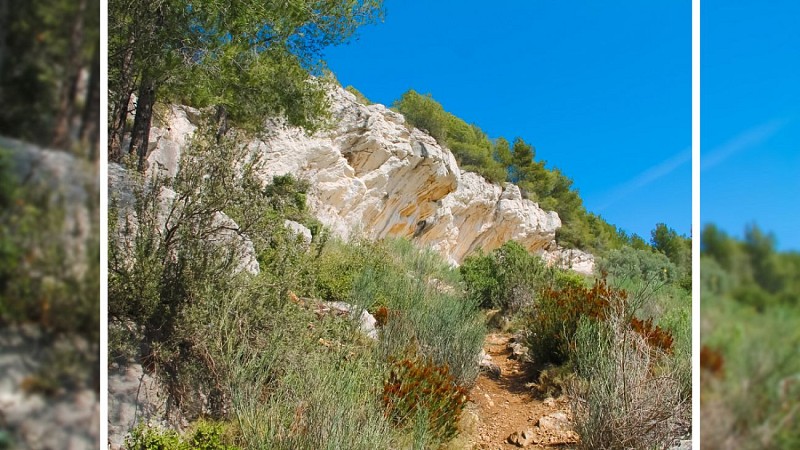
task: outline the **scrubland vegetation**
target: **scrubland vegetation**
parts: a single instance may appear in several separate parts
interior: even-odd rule
[[[265,187],[256,176],[261,162],[244,144],[260,132],[264,117],[279,117],[312,133],[328,121],[325,71],[320,51],[326,46],[347,41],[359,26],[382,16],[381,1],[299,2],[278,6],[244,1],[236,10],[217,4],[194,8],[140,1],[109,1],[110,93],[109,153],[112,161],[128,165],[132,194],[121,185],[109,195],[109,349],[112,362],[138,361],[165,386],[172,414],[189,419],[193,426],[180,432],[141,425],[127,438],[128,449],[238,448],[313,449],[441,448],[460,433],[460,417],[479,372],[480,352],[488,327],[503,326],[526,331],[535,360],[530,377],[571,395],[584,447],[664,448],[683,433],[690,395],[688,240],[659,223],[650,241],[627,235],[586,210],[568,178],[535,159],[534,147],[522,140],[489,139],[479,128],[451,115],[429,97],[408,91],[393,107],[453,151],[463,169],[475,171],[494,182],[513,181],[544,208],[557,210],[565,224],[558,242],[603,256],[603,276],[591,280],[548,266],[513,242],[486,254],[473,255],[459,268],[450,267],[440,256],[403,240],[343,242],[330,234],[306,209],[307,181],[279,176]],[[146,179],[144,163],[155,104],[177,102],[200,108],[208,115],[182,153],[178,174],[172,179]],[[313,233],[310,243],[284,226],[287,219],[303,224]],[[374,314],[378,328],[364,331],[361,310]],[[258,261],[259,272],[247,271],[251,257]],[[137,98],[132,121],[130,101]],[[369,101],[351,87],[361,102]]]
[[[797,448],[800,443],[800,361],[797,356],[800,338],[800,255],[796,252],[780,252],[776,250],[775,238],[754,225],[746,228],[743,240],[733,238],[713,225],[706,225],[702,235],[701,277],[702,281],[701,322],[702,351],[701,366],[702,446],[709,449],[726,448],[753,449],[757,448],[786,449]]]
[[[601,265],[609,276],[595,280],[549,266],[513,242],[487,254],[474,254],[459,268],[452,268],[438,255],[401,240],[343,242],[330,236],[305,209],[306,184],[287,175],[264,187],[254,177],[260,163],[235,130],[218,142],[212,119],[183,153],[179,173],[174,179],[137,179],[133,203],[112,194],[109,293],[110,349],[112,361],[138,360],[164,383],[180,415],[199,422],[181,435],[163,429],[139,428],[127,441],[130,448],[191,448],[199,438],[211,448],[439,448],[459,433],[459,417],[478,374],[478,362],[491,308],[515,328],[527,331],[533,356],[532,380],[557,374],[556,388],[572,396],[584,448],[618,444],[643,449],[654,443],[665,446],[682,434],[690,405],[690,292],[680,284],[689,267],[647,245],[610,252]],[[242,270],[241,257],[245,245],[238,235],[251,241],[261,270],[257,275]],[[377,339],[370,338],[358,327],[362,307],[378,318]],[[314,233],[309,244],[284,226],[286,218],[303,223]],[[341,315],[322,312],[332,301],[348,302],[356,313]],[[224,237],[220,212],[236,220],[238,232]],[[667,233],[673,245],[687,247],[687,239]],[[165,197],[163,187],[180,194]]]

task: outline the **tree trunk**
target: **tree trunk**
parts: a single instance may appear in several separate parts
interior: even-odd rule
[[[60,90],[60,97],[51,144],[54,148],[69,149],[71,141],[71,128],[77,94],[77,88],[83,63],[81,52],[84,38],[84,21],[87,5],[87,0],[79,0],[73,21],[70,36],[67,58],[64,62],[65,74],[65,81]]]
[[[221,138],[225,136],[229,129],[227,110],[224,105],[217,105],[216,117],[218,129],[216,135],[216,140],[219,145]]]
[[[138,156],[138,170],[143,173],[145,169],[145,161],[147,154],[153,107],[155,100],[155,84],[151,79],[147,78],[142,80],[139,88],[137,102],[136,111],[131,138],[129,153],[136,153]]]
[[[95,50],[87,92],[86,103],[84,107],[79,136],[80,142],[88,147],[89,150],[88,157],[90,161],[94,161],[98,158],[100,109],[100,52],[98,44]]]
[[[119,60],[120,66],[120,83],[118,87],[118,92],[114,92],[114,98],[111,105],[112,109],[109,126],[108,135],[108,140],[109,162],[121,162],[123,156],[122,145],[122,141],[127,130],[127,120],[129,112],[129,105],[134,89],[133,76],[134,39],[132,35],[128,42],[128,46],[122,55]]]
[[[9,24],[8,17],[9,15],[8,0],[0,0],[0,76],[4,75],[4,64],[7,53],[7,46],[6,42],[7,36],[7,31]],[[2,89],[1,85],[0,89]]]

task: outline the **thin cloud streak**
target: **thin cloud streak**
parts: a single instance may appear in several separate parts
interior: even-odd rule
[[[666,176],[691,160],[692,156],[690,147],[678,153],[669,159],[640,173],[639,175],[618,187],[608,195],[598,208],[598,212],[604,210],[615,203],[634,192]]]
[[[722,163],[734,155],[754,146],[756,146],[764,142],[781,130],[790,120],[785,119],[775,119],[751,128],[729,140],[720,146],[710,151],[704,158],[701,150],[701,171],[705,171],[714,167]]]

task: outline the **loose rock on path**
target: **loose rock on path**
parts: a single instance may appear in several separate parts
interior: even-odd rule
[[[532,394],[532,390],[527,385],[532,381],[523,363],[517,359],[511,359],[512,351],[509,345],[512,336],[505,333],[494,333],[487,336],[484,346],[484,350],[501,374],[491,370],[483,371],[471,393],[472,400],[475,404],[478,424],[472,439],[473,449],[516,449],[521,447],[536,449],[576,443],[578,437],[571,427],[569,408],[565,398],[538,400]]]

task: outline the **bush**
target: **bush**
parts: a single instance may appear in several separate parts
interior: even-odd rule
[[[649,250],[636,249],[625,245],[622,249],[608,251],[606,256],[598,261],[597,272],[606,274],[610,277],[619,278],[631,278],[647,280],[659,280],[663,282],[674,282],[680,279],[681,275],[678,267],[669,260],[665,255]]]
[[[568,390],[575,418],[576,430],[581,437],[579,448],[587,449],[608,448],[629,448],[636,449],[667,448],[684,433],[680,426],[688,427],[691,415],[690,398],[684,395],[680,385],[681,375],[669,363],[666,353],[648,344],[646,339],[631,329],[623,309],[615,308],[605,320],[597,321],[584,317],[580,319],[575,334],[572,356],[579,377],[569,385]]]
[[[499,308],[508,313],[513,313],[533,303],[538,290],[547,285],[551,285],[556,276],[557,269],[550,268],[537,256],[529,254],[519,243],[510,241],[487,255],[479,253],[467,258],[460,268],[468,296],[484,308]],[[570,283],[569,277],[563,277],[558,279]]]
[[[448,366],[439,366],[417,358],[411,358],[394,362],[388,379],[384,386],[382,398],[388,415],[395,424],[405,426],[422,416],[427,423],[427,432],[435,441],[444,442],[456,435],[460,415],[468,399],[467,391],[455,383],[454,377],[449,374]]]
[[[152,428],[141,426],[135,428],[125,442],[125,447],[129,450],[236,450],[240,448],[225,443],[227,427],[223,424],[204,421],[198,421],[185,436],[181,436],[173,430]]]
[[[348,243],[337,240],[331,240],[321,250],[317,259],[314,263],[316,273],[314,295],[329,301],[348,301],[353,293],[354,285],[356,280],[364,270],[370,267],[379,268],[387,264],[388,256],[384,249],[377,245],[366,241],[355,241]],[[382,300],[378,297],[374,303],[381,304]]]
[[[538,364],[564,364],[569,360],[571,352],[570,346],[581,318],[596,321],[605,319],[607,310],[611,304],[624,302],[627,297],[627,293],[609,286],[605,280],[597,280],[592,288],[572,285],[564,289],[545,289],[529,321],[528,346],[534,361]]]

